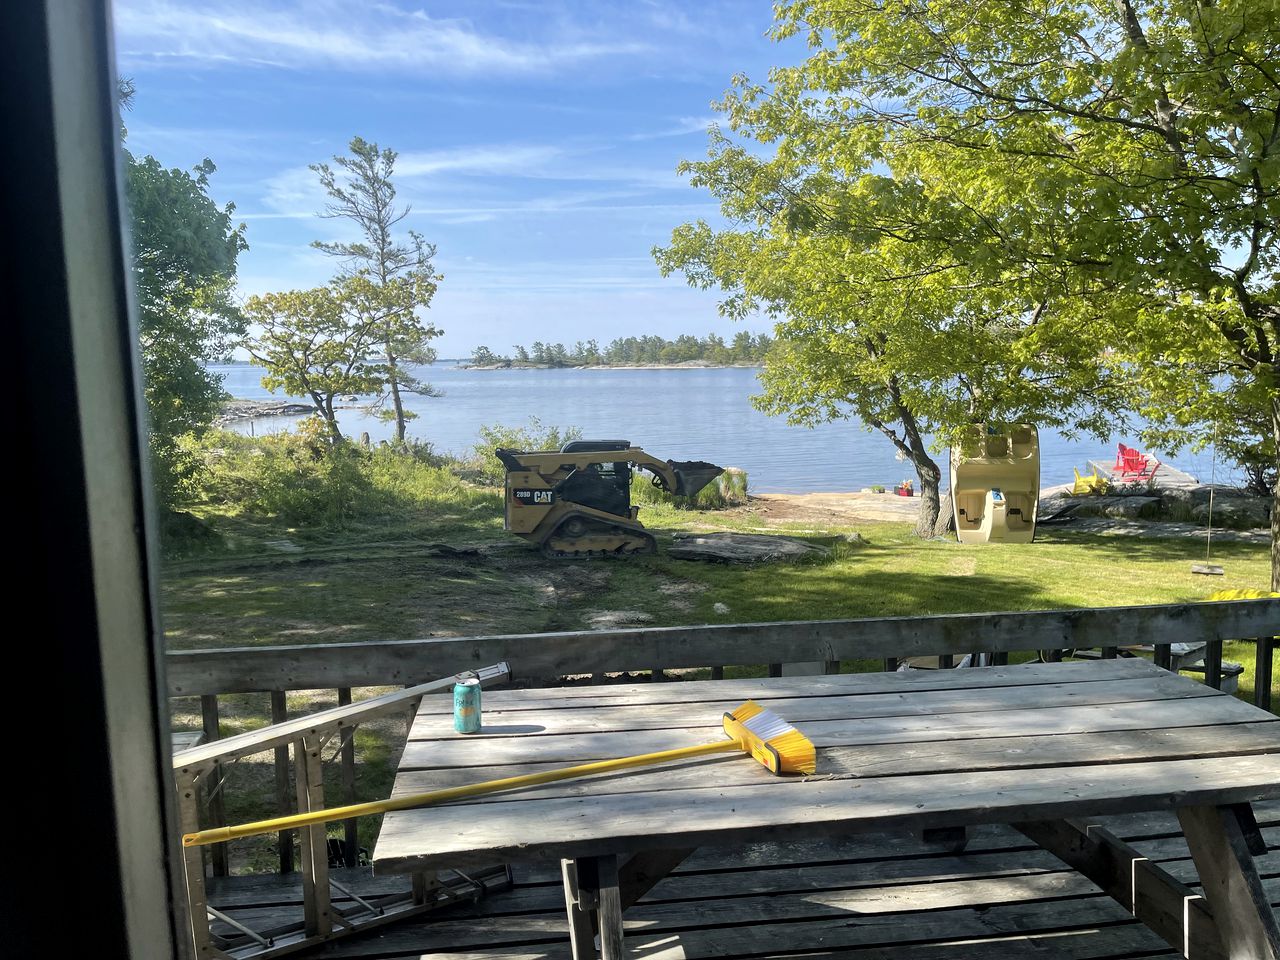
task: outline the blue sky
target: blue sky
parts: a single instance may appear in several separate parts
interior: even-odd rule
[[[233,201],[248,229],[249,251],[240,260],[241,295],[318,285],[332,274],[335,264],[308,243],[345,236],[343,224],[314,216],[325,201],[307,164],[327,160],[357,134],[399,151],[397,187],[414,212],[405,223],[438,245],[437,267],[445,275],[430,315],[446,334],[436,343],[442,356],[463,356],[481,342],[500,352],[536,340],[608,339],[634,333],[733,333],[738,327],[716,315],[715,295],[689,289],[681,277],[661,278],[649,254],[682,221],[717,218],[713,202],[674,173],[677,162],[705,154],[707,125],[717,118],[711,106],[739,72],[764,81],[769,67],[796,51],[766,38],[772,16],[767,0],[587,2],[439,2],[399,3],[116,0],[118,70],[136,82],[135,106],[126,119],[132,151],[153,154],[168,166],[190,167],[207,156],[218,165],[212,191],[219,201]]]

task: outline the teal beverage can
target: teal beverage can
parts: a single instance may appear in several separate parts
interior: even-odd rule
[[[454,728],[456,732],[466,734],[477,733],[481,728],[481,686],[478,678],[471,676],[459,680],[454,687]]]

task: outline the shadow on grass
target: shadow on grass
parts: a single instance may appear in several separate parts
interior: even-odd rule
[[[1054,531],[1050,533],[1039,533],[1031,547],[1047,546],[1087,547],[1101,557],[1110,558],[1115,561],[1186,559],[1187,563],[1204,560],[1205,543],[1204,539],[1135,537],[1114,535],[1080,534],[1069,535],[1064,531]],[[1255,558],[1268,549],[1268,544],[1233,541],[1213,541],[1211,549],[1214,558],[1242,557]]]

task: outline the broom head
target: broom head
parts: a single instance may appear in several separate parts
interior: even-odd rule
[[[813,743],[791,724],[753,701],[748,701],[735,710],[724,714],[723,723],[726,734],[738,743],[740,747],[776,775],[787,773],[812,775],[816,770],[816,752]]]

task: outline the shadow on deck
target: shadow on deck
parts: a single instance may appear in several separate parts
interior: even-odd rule
[[[979,960],[1109,960],[1181,956],[1090,882],[1008,826],[976,827],[962,855],[902,835],[854,836],[829,841],[701,849],[626,913],[627,953],[642,958],[760,957],[836,953],[850,960]],[[452,907],[298,953],[299,957],[374,960],[403,957],[479,960],[490,957],[568,960],[570,954],[559,868],[550,864],[517,864],[514,888],[492,894],[478,904]],[[300,914],[300,881],[274,875],[223,879],[210,884],[210,901],[230,916],[256,927]],[[1101,822],[1185,884],[1198,887],[1195,869],[1175,818],[1164,812],[1104,818]],[[1271,905],[1280,905],[1280,801],[1254,805],[1269,851],[1256,860]],[[408,887],[405,878],[374,878],[366,868],[333,873],[344,887],[362,897],[385,895]]]

